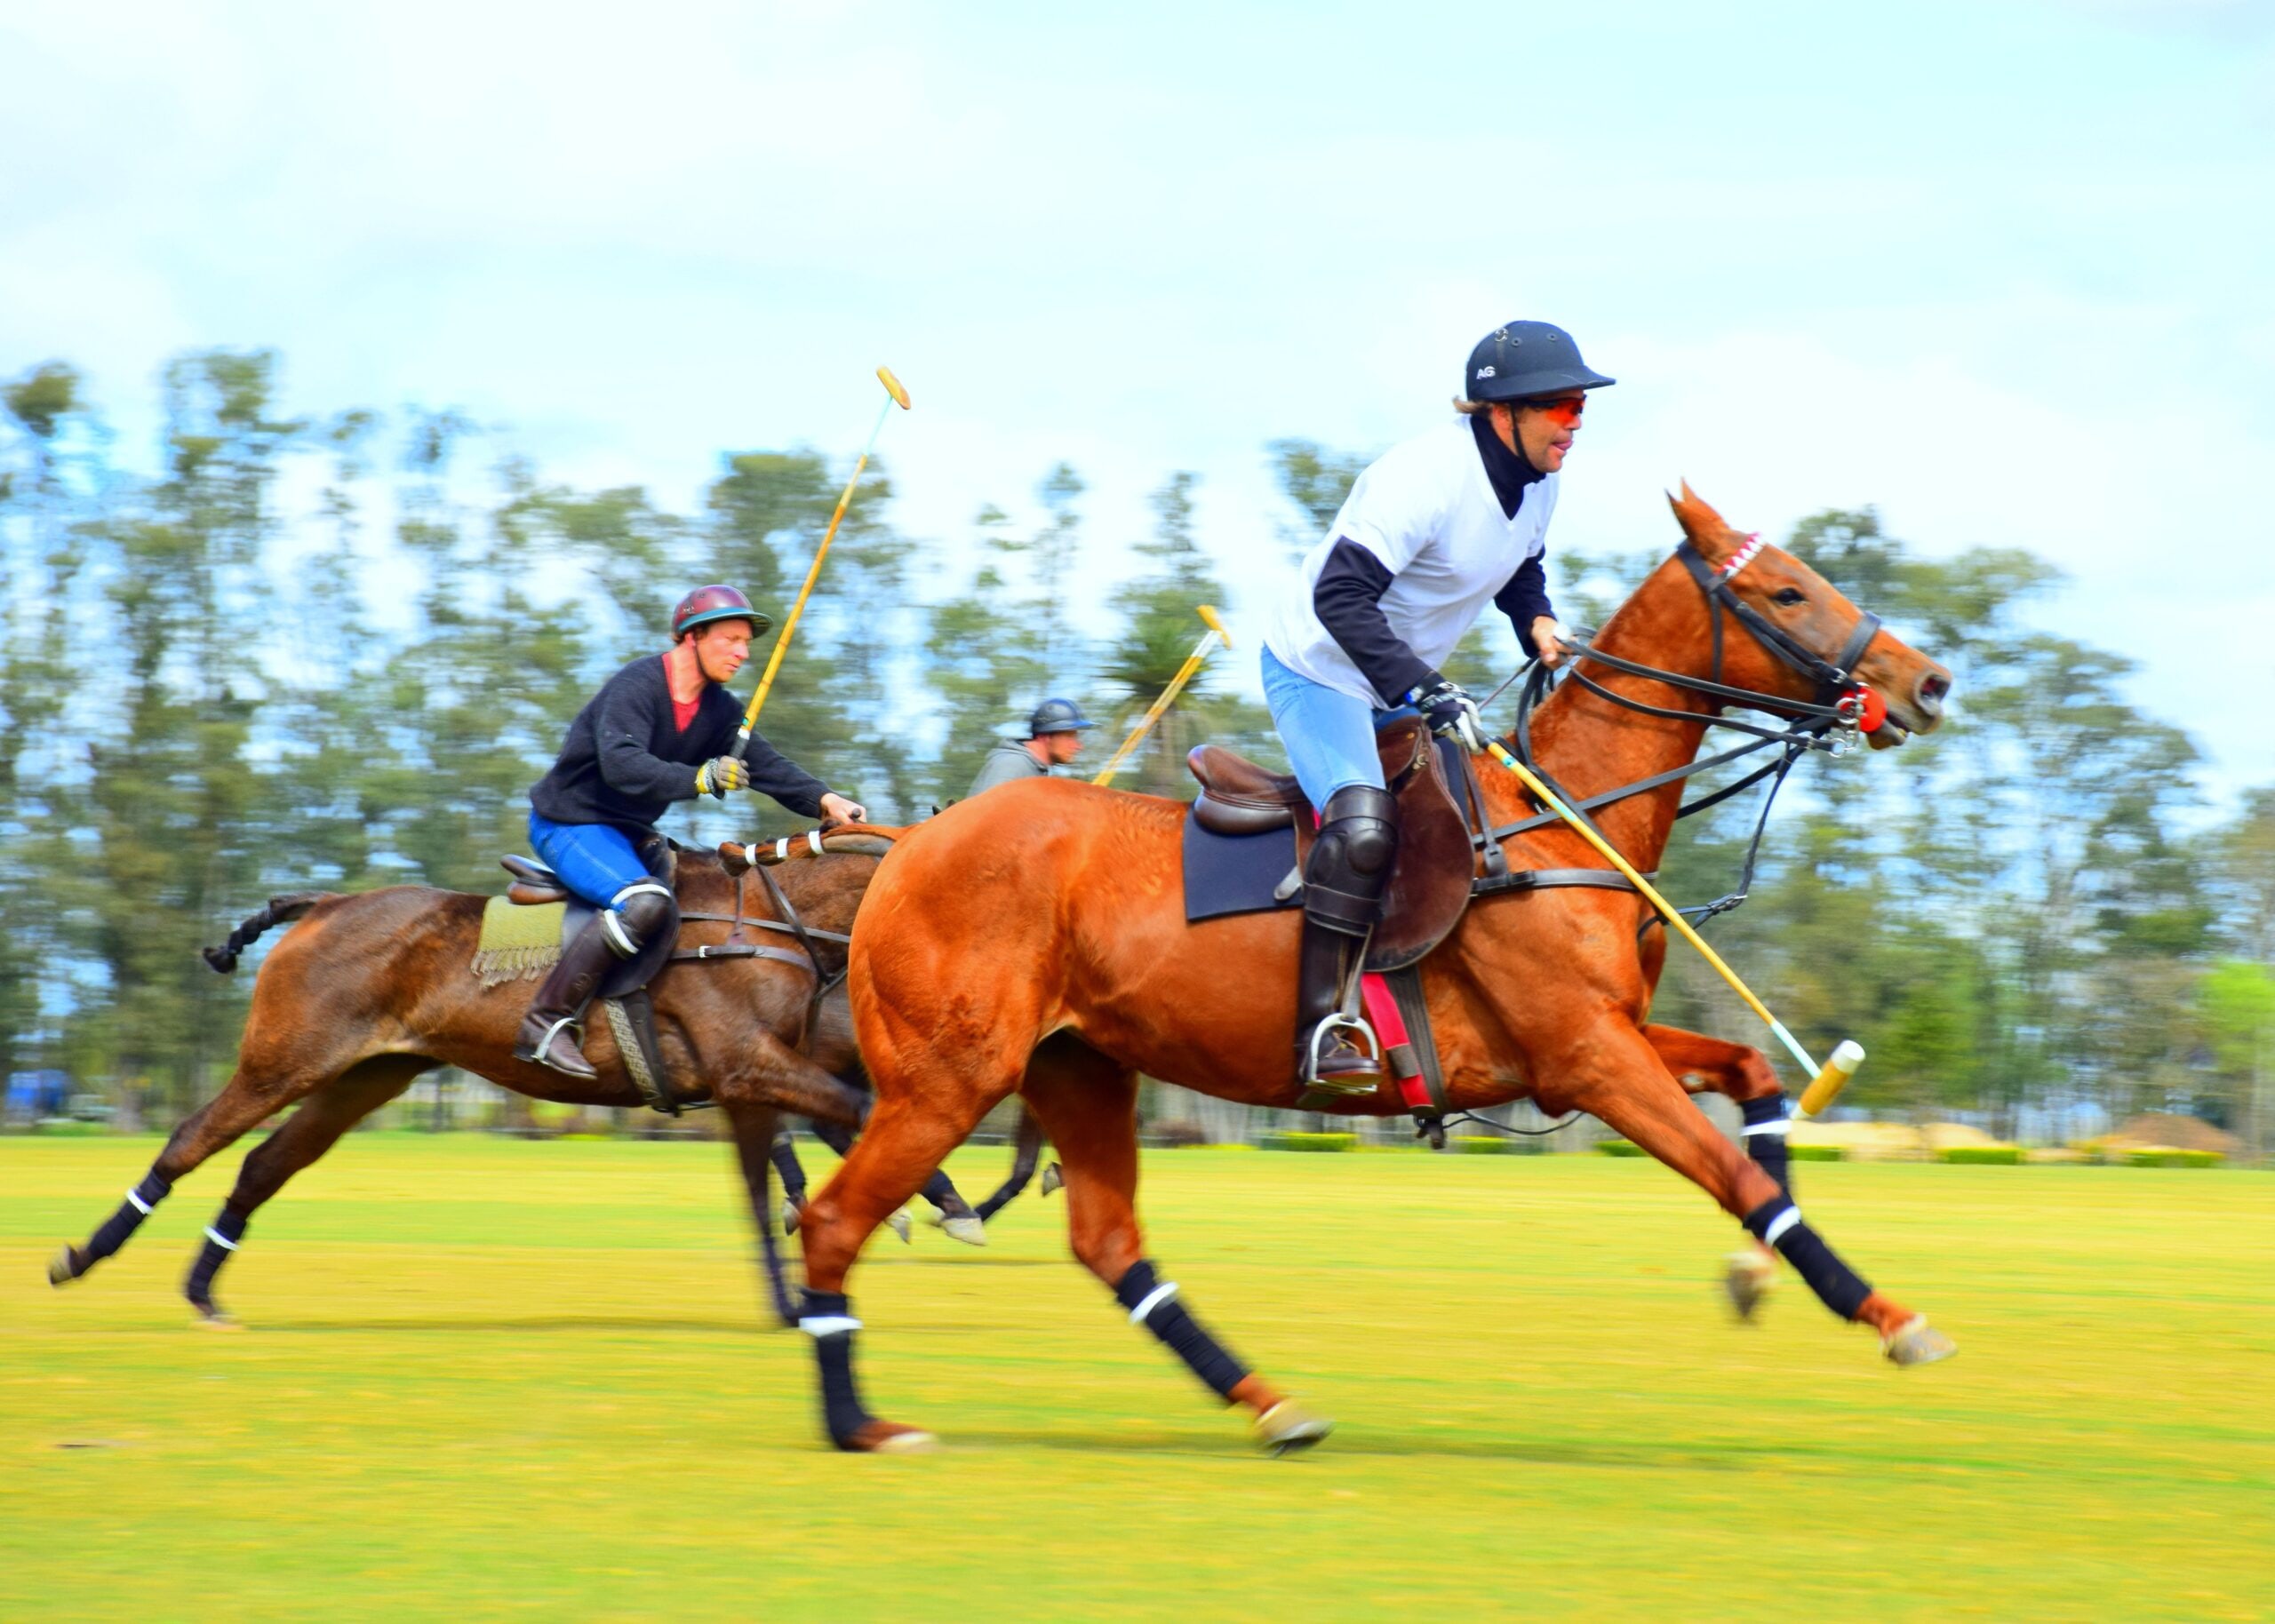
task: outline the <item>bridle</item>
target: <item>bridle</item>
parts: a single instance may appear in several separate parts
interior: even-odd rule
[[[1770,809],[1794,763],[1810,750],[1840,755],[1856,744],[1868,699],[1854,672],[1882,625],[1879,616],[1864,610],[1837,655],[1830,660],[1803,644],[1736,595],[1730,584],[1766,545],[1756,536],[1718,569],[1686,540],[1675,552],[1708,602],[1712,630],[1712,676],[1707,679],[1657,668],[1593,649],[1590,631],[1569,641],[1569,678],[1615,705],[1645,714],[1752,735],[1751,742],[1592,796],[1580,799],[1569,793],[1539,762],[1531,740],[1532,713],[1558,685],[1550,668],[1536,661],[1524,673],[1511,741],[1514,754],[1584,818],[1600,808],[1774,747],[1777,756],[1732,784],[1678,808],[1678,819],[1705,811],[1767,779],[1770,782],[1747,850],[1737,889],[1713,902],[1680,911],[1696,924],[1740,905],[1748,896]],[[1722,682],[1726,614],[1782,664],[1813,681],[1815,697],[1805,702]],[[1617,692],[1587,673],[1585,662],[1706,697],[1718,708],[1704,712],[1657,705]],[[1507,870],[1499,842],[1558,821],[1545,812],[1500,827],[1480,827],[1472,836],[1489,875]],[[1783,713],[1790,719],[1784,727],[1720,713],[1719,706],[1731,703]]]

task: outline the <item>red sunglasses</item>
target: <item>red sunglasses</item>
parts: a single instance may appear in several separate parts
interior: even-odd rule
[[[1553,421],[1569,427],[1577,425],[1580,420],[1585,409],[1585,398],[1584,394],[1575,394],[1545,401],[1533,401],[1521,402],[1526,406],[1542,412]]]

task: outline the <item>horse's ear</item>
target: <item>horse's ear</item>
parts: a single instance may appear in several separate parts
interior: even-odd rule
[[[1692,491],[1686,480],[1680,482],[1680,494],[1668,496],[1670,506],[1688,540],[1700,553],[1711,561],[1720,561],[1731,549],[1734,537],[1722,516]]]

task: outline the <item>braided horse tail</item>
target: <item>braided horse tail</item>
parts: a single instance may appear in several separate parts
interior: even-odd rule
[[[233,973],[243,951],[273,927],[296,921],[318,904],[337,895],[318,890],[277,895],[232,930],[223,946],[202,948],[201,956],[213,971],[225,975]]]

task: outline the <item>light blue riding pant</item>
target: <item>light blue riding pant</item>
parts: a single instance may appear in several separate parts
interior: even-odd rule
[[[1287,668],[1266,647],[1260,655],[1263,682],[1267,705],[1297,780],[1316,809],[1322,811],[1335,792],[1355,784],[1386,788],[1376,742],[1376,730],[1398,718],[1416,714],[1411,707],[1377,709],[1367,702],[1327,687]]]

